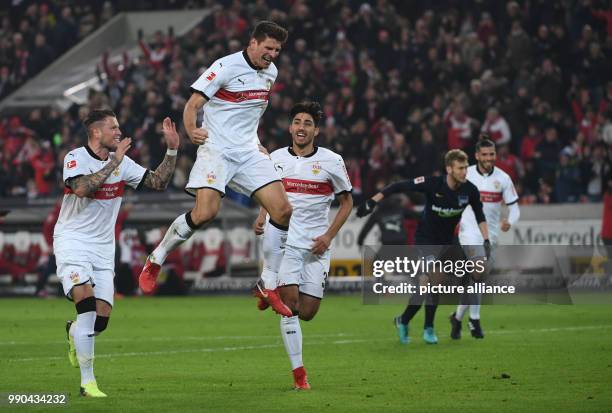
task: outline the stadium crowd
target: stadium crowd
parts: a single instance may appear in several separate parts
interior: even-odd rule
[[[167,114],[180,123],[190,84],[216,59],[245,45],[255,21],[269,18],[289,29],[290,38],[276,63],[280,71],[267,110],[260,125],[260,139],[269,150],[288,144],[288,112],[295,102],[307,98],[321,101],[325,114],[318,143],[344,155],[356,197],[372,194],[381,183],[399,177],[426,175],[440,171],[445,150],[460,147],[471,153],[480,131],[488,132],[498,144],[498,166],[511,175],[523,203],[598,202],[612,180],[612,11],[608,1],[446,1],[442,2],[377,0],[372,2],[256,0],[247,4],[239,1],[191,3],[215,8],[213,12],[185,36],[175,37],[171,28],[141,41],[142,58],[114,63],[105,55],[99,65],[101,91],[90,90],[88,102],[61,112],[53,108],[36,108],[25,115],[3,116],[0,125],[0,196],[46,196],[61,193],[61,162],[67,151],[84,143],[84,131],[80,121],[91,108],[111,107],[116,113],[124,135],[135,139],[129,157],[152,167],[159,163],[165,151],[160,135],[161,121]],[[58,0],[55,7],[31,6],[17,25],[5,16],[0,31],[0,95],[43,67],[113,14],[114,5],[107,1],[98,14],[84,7],[75,15],[69,32],[59,28],[65,9]],[[196,149],[184,140],[172,185],[178,191],[184,187]],[[19,82],[6,85],[7,79],[25,65],[28,69]],[[31,57],[15,66],[18,49]],[[48,40],[44,54],[37,47],[40,36]],[[46,29],[49,12],[59,23]],[[21,35],[21,47],[15,47]]]

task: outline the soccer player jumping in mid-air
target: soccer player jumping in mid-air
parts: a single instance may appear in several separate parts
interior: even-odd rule
[[[63,177],[66,186],[58,220],[54,230],[54,241],[53,246],[57,261],[57,273],[67,297],[75,303],[77,314],[76,321],[69,321],[66,326],[69,345],[69,361],[75,367],[81,367],[81,396],[106,397],[98,388],[93,371],[95,337],[107,328],[113,304],[114,291],[115,225],[120,207],[125,185],[135,188],[144,186],[158,190],[165,189],[175,168],[179,138],[175,125],[168,117],[163,120],[162,129],[168,149],[163,160],[154,172],[147,170],[125,155],[131,146],[131,138],[123,138],[115,114],[109,110],[94,110],[88,114],[84,121],[88,137],[87,145],[70,151],[64,158]]]
[[[320,105],[314,101],[295,104],[291,111],[290,131],[293,145],[275,151],[270,155],[281,176],[293,210],[284,253],[274,247],[274,228],[269,222],[266,226],[266,211],[262,207],[254,226],[255,234],[264,234],[263,248],[264,260],[263,281],[269,285],[277,285],[283,302],[291,309],[292,315],[281,317],[280,328],[285,347],[290,359],[296,389],[310,389],[302,359],[302,334],[299,320],[307,321],[312,320],[318,311],[323,295],[330,264],[330,244],[352,211],[351,186],[342,157],[334,152],[314,145],[314,139],[319,133],[318,125],[321,115]],[[339,210],[330,225],[329,220],[330,205],[335,197],[340,202]],[[266,308],[265,302],[260,301],[257,306],[262,310]]]
[[[198,229],[212,221],[218,214],[226,185],[238,192],[255,198],[270,215],[270,237],[275,249],[283,250],[292,210],[280,179],[269,156],[262,151],[257,134],[259,120],[267,106],[270,93],[278,72],[273,62],[278,55],[288,35],[285,29],[272,22],[264,21],[257,24],[246,49],[218,59],[191,85],[192,94],[185,106],[183,117],[185,128],[192,142],[198,145],[197,157],[186,186],[186,192],[196,197],[193,210],[177,217],[171,225],[160,243],[148,258],[139,278],[139,284],[144,293],[149,294],[155,292],[157,275],[168,254],[189,238]],[[280,314],[290,316],[291,310],[282,303],[273,287],[268,285],[258,293]],[[197,115],[201,109],[203,117],[200,127],[196,124]]]
[[[391,184],[358,207],[357,216],[362,217],[373,212],[378,202],[394,193],[415,191],[424,193],[426,197],[426,203],[415,236],[415,245],[452,245],[454,236],[455,228],[467,206],[471,205],[476,217],[483,239],[485,249],[489,252],[490,248],[487,225],[483,212],[478,189],[467,178],[468,157],[462,150],[454,149],[446,153],[444,158],[445,162],[446,175],[423,177]],[[409,304],[401,315],[394,320],[401,344],[409,344],[408,324],[421,307],[424,297],[416,294],[411,296]],[[436,344],[438,340],[433,328],[439,295],[428,295],[428,302],[425,306],[425,318],[423,338],[427,344]]]

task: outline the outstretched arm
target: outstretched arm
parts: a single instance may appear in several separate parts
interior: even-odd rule
[[[145,178],[144,185],[155,190],[164,190],[167,186],[175,169],[177,157],[177,151],[180,139],[176,129],[176,126],[168,116],[163,120],[162,128],[168,149],[164,158],[155,170],[147,174]]]
[[[401,181],[389,185],[372,197],[368,199],[357,208],[357,217],[362,217],[368,215],[375,209],[376,205],[386,197],[396,193],[403,193],[411,191],[422,192],[426,191],[427,182],[425,177],[419,177],[412,180]]]

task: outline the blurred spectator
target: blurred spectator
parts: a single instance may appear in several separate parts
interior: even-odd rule
[[[545,129],[544,138],[536,147],[534,157],[537,161],[538,168],[536,172],[538,176],[548,179],[548,180],[553,179],[556,169],[556,165],[558,161],[558,156],[562,146],[558,140],[558,134],[556,128],[551,126]]]
[[[513,181],[517,181],[524,175],[523,170],[523,166],[520,160],[514,154],[510,153],[508,145],[501,144],[497,146],[497,157],[496,161],[495,166],[498,167],[508,174]]]
[[[493,107],[488,109],[486,117],[482,126],[481,131],[489,134],[493,140],[497,145],[508,144],[511,139],[511,133],[510,128],[506,120],[500,114],[498,108]]]
[[[520,157],[523,162],[533,159],[535,155],[536,149],[541,139],[541,136],[536,125],[532,123],[529,126],[527,135],[524,136],[521,142]]]
[[[593,146],[590,156],[586,157],[583,165],[586,188],[586,194],[592,202],[600,202],[603,197],[603,193],[606,188],[607,178],[611,172],[611,167],[609,155],[607,152],[605,144],[599,143]]]
[[[566,147],[561,152],[559,155],[559,162],[556,173],[555,196],[557,202],[578,202],[582,193],[582,185],[580,171],[573,152],[570,148]]]

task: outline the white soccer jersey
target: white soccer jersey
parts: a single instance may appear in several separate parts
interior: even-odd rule
[[[216,61],[191,85],[191,90],[203,94],[209,101],[203,106],[203,118],[201,127],[207,129],[209,137],[205,145],[212,145],[221,149],[250,148],[256,149],[258,141],[257,131],[259,119],[263,114],[267,106],[271,89],[278,72],[276,67],[272,62],[267,69],[259,69],[255,67],[248,57],[246,51],[241,51],[221,58]]]
[[[133,188],[137,187],[143,179],[147,170],[125,155],[122,162],[109,176],[96,192],[88,197],[80,198],[76,196],[70,188],[66,186],[58,220],[54,230],[54,251],[60,261],[64,262],[80,262],[84,261],[103,266],[113,265],[115,249],[115,225],[126,183]],[[64,183],[71,178],[94,173],[101,169],[110,161],[110,157],[106,160],[101,160],[89,147],[85,146],[71,151],[64,157],[63,174]]]
[[[492,243],[497,243],[500,229],[501,209],[502,199],[507,206],[518,201],[518,196],[511,179],[506,173],[499,168],[494,167],[491,173],[483,175],[477,169],[476,165],[468,166],[467,175],[467,179],[471,182],[478,188],[483,205],[483,209],[488,227],[489,237]],[[460,228],[459,237],[461,245],[480,245],[484,242],[472,209],[469,205],[464,211],[460,223]]]
[[[330,150],[324,148],[316,147],[313,153],[307,156],[297,156],[289,146],[275,151],[270,155],[277,171],[281,177],[293,210],[288,233],[287,244],[296,247],[310,249],[314,243],[313,238],[323,235],[329,227],[329,213],[330,207],[335,195],[353,190],[342,157]]]

